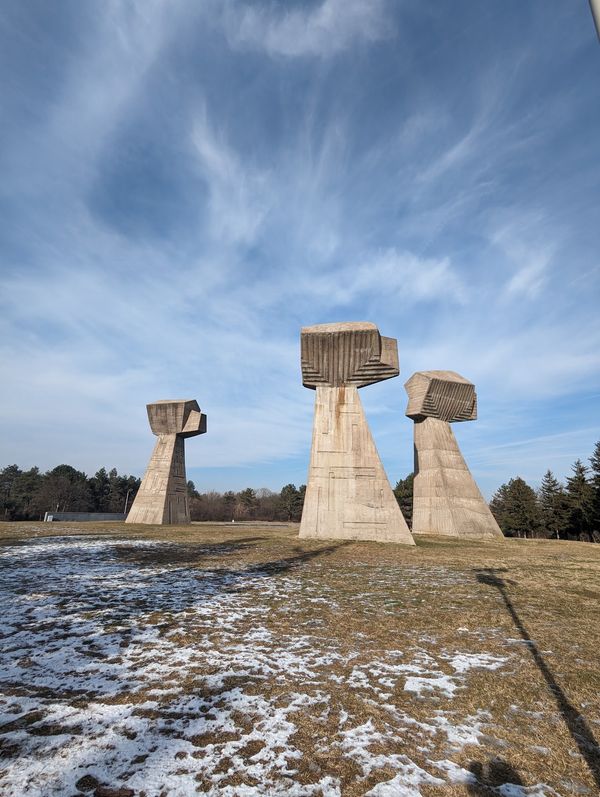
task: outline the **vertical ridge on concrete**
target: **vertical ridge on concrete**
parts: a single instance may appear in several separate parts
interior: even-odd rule
[[[317,386],[316,393],[312,445],[308,479],[299,537],[324,537],[415,544],[386,475],[369,428],[356,386]]]
[[[350,322],[352,323],[325,324],[304,328],[301,337],[301,365],[304,385],[313,388],[318,384],[331,385],[353,384],[360,387],[375,383],[398,375],[397,345],[395,340],[381,336],[376,326],[369,322]]]
[[[206,416],[201,412],[196,400],[167,401],[146,405],[151,429],[158,437],[147,469],[126,521],[128,523],[163,524],[182,524],[190,522],[185,463],[185,438],[198,435],[206,432]]]
[[[477,416],[477,400],[474,385],[453,371],[425,371],[415,373],[405,385],[409,398],[406,414],[414,420],[415,467],[414,472],[412,533],[430,534],[475,539],[486,539],[504,536],[501,531],[467,466],[450,426],[451,422],[475,420]]]
[[[395,339],[383,338],[375,325],[369,322],[348,323],[326,324],[303,328],[301,335],[301,362],[303,385],[316,390],[315,410],[310,464],[300,530],[300,537],[357,539],[415,544],[390,486],[366,420],[357,388],[397,376],[399,372],[397,346]]]

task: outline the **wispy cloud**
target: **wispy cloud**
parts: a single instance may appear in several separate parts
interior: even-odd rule
[[[435,301],[463,304],[466,299],[467,289],[459,275],[447,259],[420,258],[412,253],[390,249],[374,253],[355,263],[349,264],[350,268],[335,268],[318,276],[312,275],[306,286],[307,291],[317,298],[326,298],[328,306],[337,305],[344,306],[366,302],[376,296],[379,304],[390,302],[399,307]]]
[[[600,361],[600,325],[593,322],[582,336],[577,318],[572,318],[558,328],[551,322],[535,324],[530,321],[524,326],[514,315],[506,315],[505,304],[488,304],[470,317],[455,321],[447,317],[444,330],[438,329],[438,340],[430,339],[418,346],[418,359],[428,368],[453,367],[488,388],[496,396],[515,401],[532,397],[541,401],[575,392],[596,382]]]
[[[210,215],[210,228],[215,239],[223,244],[252,244],[255,239],[258,229],[268,209],[269,199],[268,184],[268,174],[263,173],[247,164],[243,165],[239,156],[227,143],[223,134],[219,134],[211,128],[205,106],[196,115],[192,135],[192,142],[198,157],[199,168],[208,186],[210,197],[209,211]]]
[[[537,253],[529,256],[525,262],[512,277],[507,286],[507,290],[509,294],[517,294],[522,293],[530,296],[534,296],[538,294],[544,283],[545,279],[545,273],[551,258],[548,253],[541,253]]]
[[[231,47],[264,51],[270,55],[291,57],[306,56],[330,56],[345,50],[361,41],[372,42],[390,35],[393,23],[387,12],[385,0],[321,0],[316,7],[277,9],[272,4],[250,5],[238,2],[228,4],[224,22]]]
[[[492,243],[500,248],[515,268],[506,285],[506,292],[509,298],[521,295],[530,298],[536,297],[548,281],[548,271],[559,242],[557,230],[552,230],[546,219],[539,213],[516,211],[509,222],[505,223],[493,232],[491,236]]]
[[[55,25],[33,26],[26,6],[3,17],[12,80],[3,87],[10,112],[3,130],[0,235],[0,353],[4,387],[0,399],[0,460],[51,466],[65,460],[91,471],[105,463],[141,473],[152,444],[144,409],[146,402],[171,396],[194,396],[209,416],[209,434],[189,445],[189,467],[224,469],[213,487],[228,487],[228,468],[249,467],[246,483],[265,484],[266,463],[280,463],[268,478],[301,481],[310,443],[312,393],[301,388],[298,357],[299,326],[322,321],[368,319],[399,341],[403,377],[362,391],[373,429],[392,479],[410,470],[412,451],[401,380],[422,368],[453,368],[475,381],[480,395],[480,420],[461,435],[484,480],[509,477],[513,448],[497,448],[521,440],[554,460],[580,455],[584,429],[594,429],[592,403],[581,398],[600,386],[600,326],[597,319],[599,237],[589,211],[600,174],[594,159],[583,169],[578,159],[600,118],[576,122],[577,110],[594,89],[560,87],[542,97],[547,64],[532,51],[524,71],[515,66],[532,42],[518,24],[491,36],[478,10],[453,28],[451,48],[444,35],[455,18],[443,8],[421,26],[416,8],[387,2],[241,3],[133,3],[113,1],[102,14],[81,4],[56,12]],[[545,43],[555,56],[584,51],[566,11],[559,33]],[[544,441],[543,418],[563,438],[559,452]],[[35,58],[58,61],[58,53],[69,53],[43,80]],[[29,25],[22,54],[11,45],[21,25]],[[515,409],[527,404],[527,418],[514,421]],[[553,125],[541,123],[548,108]]]

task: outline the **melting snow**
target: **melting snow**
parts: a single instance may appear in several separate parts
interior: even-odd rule
[[[339,752],[358,766],[364,779],[385,769],[384,780],[365,793],[374,797],[400,794],[418,797],[420,784],[439,785],[455,778],[454,765],[431,764],[432,774],[398,751],[398,739],[408,730],[421,734],[425,751],[433,740],[444,739],[448,752],[479,741],[486,718],[485,711],[459,721],[438,706],[441,698],[451,699],[475,668],[498,669],[507,659],[483,653],[443,652],[435,656],[421,648],[407,657],[401,650],[344,652],[330,639],[314,635],[315,620],[305,622],[292,634],[275,634],[268,626],[272,612],[291,612],[295,602],[332,606],[331,596],[319,581],[258,567],[209,569],[181,565],[181,555],[168,557],[177,548],[167,543],[73,537],[36,539],[0,552],[0,643],[0,740],[4,757],[0,775],[2,797],[46,797],[74,793],[79,779],[86,774],[110,786],[178,797],[199,792],[211,795],[275,795],[340,797],[340,780],[320,771],[308,783],[298,775],[304,756],[299,738],[299,718],[309,716],[316,725],[337,716],[337,730],[314,742],[325,754]],[[386,713],[385,727],[371,719],[357,723],[352,702],[333,708],[330,690],[334,688]],[[432,703],[429,720],[420,722],[395,706],[393,695],[411,692]],[[502,797],[544,794],[523,790],[502,792]],[[209,547],[213,553],[226,553],[228,545]],[[156,549],[165,554],[165,564],[155,562]],[[447,584],[457,577],[446,575]]]

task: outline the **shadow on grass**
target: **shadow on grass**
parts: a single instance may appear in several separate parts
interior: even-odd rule
[[[112,552],[114,558],[125,563],[134,563],[140,566],[173,565],[182,564],[191,567],[202,564],[204,559],[210,557],[224,557],[242,551],[246,551],[256,547],[256,543],[267,540],[267,537],[257,536],[238,538],[221,542],[193,544],[162,543],[158,546],[151,545],[147,546],[132,545],[125,541],[118,541]]]
[[[337,550],[348,545],[351,545],[353,541],[346,541],[307,551],[298,546],[294,548],[294,555],[269,562],[261,563],[241,571],[241,573],[246,575],[250,574],[257,575],[263,572],[269,575],[273,575],[295,569],[312,560],[321,556],[331,554]]]
[[[542,675],[553,698],[572,737],[587,765],[596,784],[600,790],[600,748],[592,730],[585,719],[571,702],[559,684],[517,612],[509,596],[507,588],[507,581],[498,574],[507,571],[490,568],[484,568],[476,572],[476,578],[481,583],[496,588],[499,592],[510,616],[522,639],[527,643],[527,647],[535,663]]]
[[[244,537],[222,542],[197,545],[163,545],[159,548],[149,547],[130,546],[125,543],[114,548],[113,556],[125,564],[140,566],[173,565],[182,564],[191,569],[205,564],[204,560],[211,557],[223,558],[258,547],[257,543],[270,538],[264,537]],[[340,548],[352,543],[352,541],[345,541],[307,551],[299,546],[293,547],[293,555],[265,562],[259,562],[235,569],[228,567],[204,567],[202,571],[214,576],[226,575],[229,581],[250,576],[256,577],[277,575],[299,567],[316,558],[330,554]]]
[[[59,551],[44,552],[44,540],[36,539],[39,549],[39,556],[23,563],[20,559],[21,547],[15,547],[12,555],[5,555],[0,562],[0,601],[9,606],[12,600],[22,601],[23,596],[38,592],[42,582],[46,593],[56,599],[55,609],[60,616],[52,619],[68,638],[70,634],[71,616],[87,612],[100,612],[104,628],[112,631],[112,626],[156,612],[179,613],[200,602],[213,600],[218,594],[237,593],[251,589],[253,582],[278,576],[301,567],[314,559],[329,555],[352,541],[346,541],[307,550],[299,546],[294,547],[290,555],[262,562],[243,562],[244,553],[259,546],[264,537],[244,537],[219,543],[193,545],[170,543],[135,545],[119,542],[105,551],[87,550],[74,546],[69,552],[69,546]],[[4,633],[0,630],[0,638],[5,646],[9,639],[27,629],[32,619],[25,607],[17,628]],[[104,563],[109,566],[104,579],[101,574]],[[118,571],[111,570],[110,564],[118,566]],[[131,580],[126,577],[129,572],[134,576]]]
[[[477,780],[466,784],[467,791],[472,795],[476,795],[476,797],[490,797],[499,793],[495,790],[500,786],[511,785],[521,786],[525,785],[523,781],[516,770],[507,762],[500,758],[494,758],[489,761],[483,763],[475,761],[469,764],[469,771]]]

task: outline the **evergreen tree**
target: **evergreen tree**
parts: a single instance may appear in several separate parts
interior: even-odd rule
[[[508,519],[507,520],[509,499],[509,484],[504,482],[496,491],[493,495],[489,504],[489,506],[498,524],[506,537],[507,533]]]
[[[538,493],[538,497],[542,519],[547,536],[556,539],[566,538],[569,516],[566,494],[563,486],[554,476],[551,470],[548,470],[544,476]]]
[[[293,483],[283,486],[279,496],[279,509],[284,518],[289,521],[295,520],[299,520],[301,515],[303,501],[300,493]]]
[[[118,472],[116,468],[112,468],[108,474],[108,489],[106,501],[106,512],[119,513],[123,512],[126,493],[123,489],[122,477],[119,477]]]
[[[4,499],[10,496],[14,482],[22,472],[20,468],[15,464],[6,467],[0,470],[0,496]]]
[[[245,489],[238,494],[238,500],[240,507],[242,516],[253,517],[254,515],[257,504],[257,498],[255,490],[249,487]]]
[[[410,473],[406,478],[397,482],[394,490],[394,494],[409,528],[412,528],[413,500],[413,493],[414,473]]]
[[[590,457],[591,471],[591,486],[592,492],[591,503],[590,522],[592,539],[596,542],[600,542],[600,440],[596,444],[592,457]]]
[[[581,540],[592,540],[593,487],[588,478],[588,469],[579,458],[572,466],[573,475],[567,478],[567,502],[569,514],[568,523],[568,533]]]
[[[102,466],[89,481],[94,505],[94,511],[99,512],[106,512],[110,511],[109,507],[110,491],[111,483],[106,469]]]
[[[27,471],[23,471],[15,480],[12,493],[15,504],[16,516],[22,518],[35,518],[38,514],[32,504],[43,483],[43,477],[40,473],[38,467],[34,467]]]
[[[543,527],[540,509],[535,492],[522,478],[516,477],[500,487],[493,496],[489,506],[505,536],[525,537],[523,538],[540,536]]]
[[[16,504],[13,493],[13,489],[16,481],[23,471],[15,464],[6,467],[0,471],[0,498],[2,510],[2,520],[11,520],[15,514]]]

